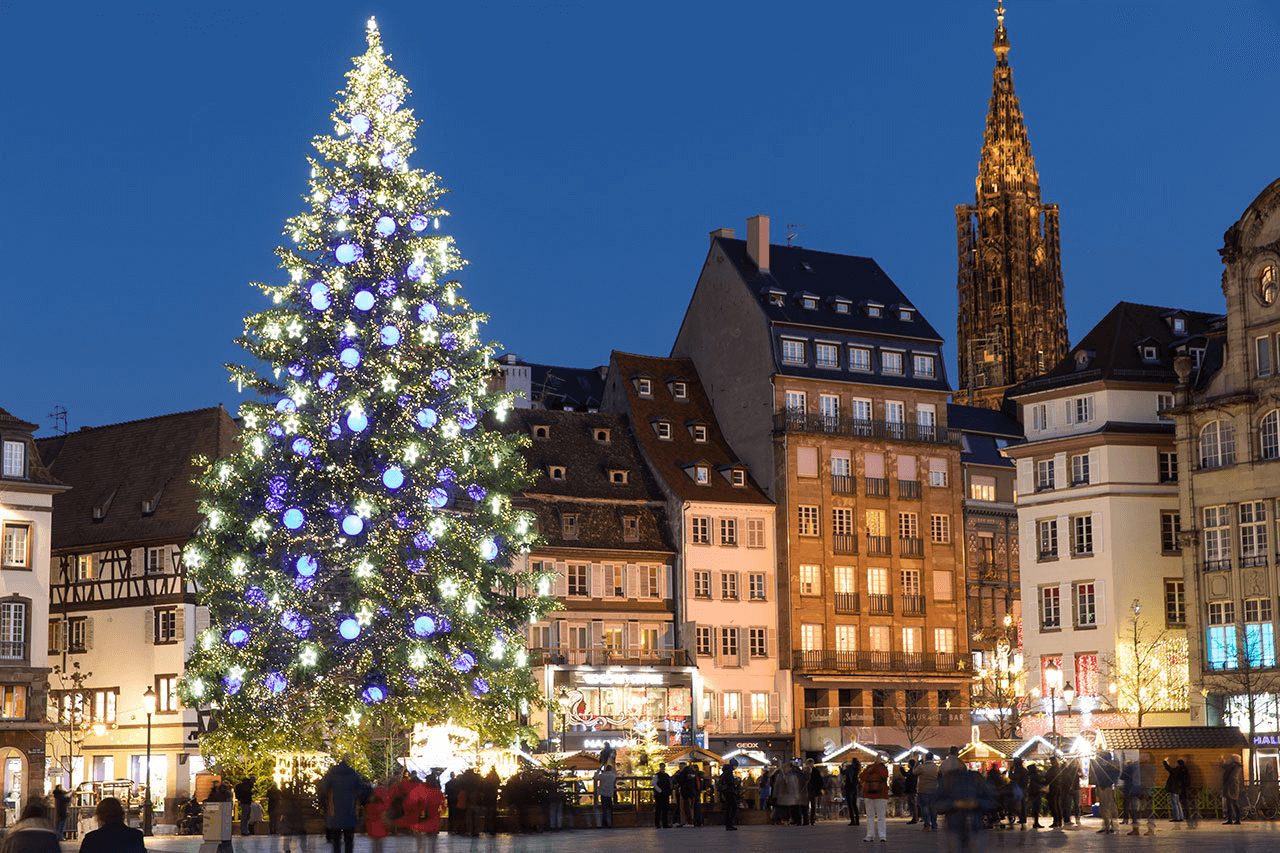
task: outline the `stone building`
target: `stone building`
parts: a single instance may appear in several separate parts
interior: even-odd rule
[[[515,408],[524,408],[592,412],[599,410],[604,385],[605,367],[577,368],[528,363],[513,353],[504,353],[497,358],[492,383],[492,392],[515,394],[514,404]]]
[[[202,523],[193,457],[219,458],[233,452],[239,427],[220,406],[101,427],[86,428],[36,442],[51,474],[72,487],[53,500],[52,573],[49,584],[48,655],[65,673],[79,664],[83,683],[54,679],[50,707],[57,724],[75,736],[70,771],[60,778],[62,784],[126,778],[145,785],[148,726],[143,696],[150,689],[155,695],[157,709],[151,720],[151,787],[158,809],[194,792],[194,775],[204,767],[195,736],[201,724],[198,712],[181,705],[175,689],[198,631],[209,622],[206,608],[196,606],[196,593],[182,559],[183,548]],[[66,738],[50,736],[50,750],[67,755]]]
[[[1275,618],[1278,571],[1276,539],[1280,539],[1280,311],[1280,179],[1265,188],[1224,235],[1222,288],[1226,301],[1226,317],[1184,343],[1178,365],[1176,413],[1182,534],[1182,573],[1186,583],[1192,683],[1206,723],[1239,725],[1247,732],[1280,733],[1280,676],[1275,657]]]
[[[3,805],[0,824],[13,825],[26,798],[45,792],[46,738],[53,727],[47,721],[47,683],[52,667],[47,655],[52,508],[55,498],[67,489],[47,471],[32,437],[36,426],[0,409],[0,600],[0,801]]]
[[[691,725],[695,670],[677,635],[674,551],[668,539],[665,497],[641,455],[624,414],[515,409],[500,428],[529,436],[524,455],[537,480],[520,494],[517,504],[534,513],[543,544],[526,556],[527,568],[546,577],[543,593],[555,596],[561,607],[527,628],[533,676],[544,692],[547,707],[529,720],[545,744],[565,750],[599,750],[607,743],[617,746],[635,737],[638,728],[653,726],[661,743],[679,743]]]
[[[676,545],[675,579],[677,616],[684,647],[697,664],[699,677],[694,696],[695,726],[707,746],[721,756],[742,748],[782,758],[793,750],[789,672],[778,667],[777,634],[775,507],[726,441],[692,360],[644,356],[613,352],[604,397],[604,409],[626,413],[643,455],[666,497],[670,540]]]
[[[1031,687],[1038,686],[1046,703],[1053,697],[1043,673],[1051,662],[1063,675],[1057,689],[1072,685],[1076,698],[1070,709],[1057,699],[1057,713],[1069,712],[1069,725],[1093,728],[1096,715],[1123,712],[1134,722],[1139,692],[1150,720],[1173,725],[1187,720],[1184,584],[1179,549],[1178,468],[1170,409],[1176,384],[1174,359],[1215,321],[1214,315],[1120,302],[1058,364],[1041,377],[1021,383],[1009,392],[1026,431],[1026,440],[1003,451],[1017,465],[1016,502],[1021,538],[1023,641]]]
[[[966,736],[970,659],[964,618],[959,435],[946,423],[949,386],[942,365],[942,338],[874,260],[769,243],[767,216],[749,218],[745,242],[727,228],[712,232],[710,249],[671,354],[694,361],[726,440],[777,504],[779,666],[791,669],[799,751],[818,753],[854,738],[900,743],[933,735],[947,742]]]
[[[1041,202],[1039,178],[1008,62],[1010,46],[1000,6],[993,48],[997,57],[973,204],[956,206],[959,310],[957,342],[959,381],[955,402],[999,409],[1007,388],[1045,372],[1067,354],[1068,342],[1059,241],[1058,206]]]

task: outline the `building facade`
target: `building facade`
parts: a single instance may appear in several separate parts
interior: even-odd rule
[[[1179,546],[1178,467],[1170,409],[1176,384],[1174,361],[1187,340],[1202,332],[1213,321],[1212,315],[1122,302],[1115,306],[1066,357],[1043,376],[1021,384],[1010,392],[1026,431],[1026,440],[1003,451],[1017,465],[1016,502],[1021,535],[1023,639],[1031,686],[1039,686],[1044,709],[1068,727],[1093,728],[1114,718],[1096,719],[1098,715],[1123,714],[1131,724],[1140,706],[1151,722],[1174,724],[1187,721],[1185,590]],[[1053,693],[1070,685],[1076,696],[1070,708]],[[1057,685],[1043,676],[1050,663],[1062,674]]]
[[[493,392],[515,394],[513,403],[516,408],[524,408],[592,412],[599,410],[604,383],[605,367],[575,368],[527,363],[513,353],[505,353],[497,357],[493,383]]]
[[[675,582],[677,615],[684,647],[699,668],[694,697],[694,727],[700,742],[721,756],[742,748],[783,758],[793,750],[788,672],[778,667],[775,526],[775,508],[725,440],[692,360],[654,357],[613,352],[604,397],[605,410],[625,412],[643,456],[666,497],[670,539],[676,546]]]
[[[997,57],[973,204],[956,206],[959,314],[957,335],[959,378],[956,402],[998,409],[1008,387],[1046,372],[1067,353],[1068,342],[1059,241],[1058,206],[1041,202],[1039,178],[1008,62],[1009,42],[1000,7],[993,48]]]
[[[53,501],[52,574],[48,588],[47,650],[50,662],[64,673],[79,673],[80,678],[53,678],[49,712],[59,728],[49,737],[49,752],[65,765],[56,779],[64,785],[123,778],[146,785],[148,730],[151,742],[150,783],[158,815],[194,791],[194,776],[204,767],[195,737],[202,723],[196,710],[183,707],[175,690],[196,635],[208,622],[207,610],[196,606],[195,589],[182,561],[182,550],[202,522],[198,502],[196,455],[214,460],[232,452],[239,428],[221,406],[84,430],[37,441],[50,472],[72,488]],[[156,694],[156,713],[148,721],[143,698],[148,689]]]
[[[3,804],[3,825],[13,825],[26,798],[44,793],[47,755],[46,739],[52,728],[46,717],[48,680],[51,672],[46,652],[48,617],[52,510],[55,497],[66,490],[45,468],[32,436],[36,427],[0,409],[0,640],[0,799]]]
[[[608,744],[618,747],[652,729],[661,743],[679,743],[690,731],[696,672],[677,635],[673,549],[669,542],[664,497],[642,458],[623,414],[517,409],[508,415],[501,428],[529,436],[525,457],[537,480],[518,499],[520,506],[533,513],[544,543],[527,555],[527,569],[543,576],[542,593],[555,596],[561,607],[526,629],[534,677],[544,692],[546,708],[529,719],[544,745],[559,751],[599,750]]]
[[[1188,342],[1179,361],[1176,411],[1183,546],[1181,564],[1187,591],[1192,682],[1206,723],[1238,725],[1247,732],[1280,732],[1280,672],[1276,665],[1274,645],[1278,568],[1276,540],[1280,538],[1280,328],[1280,183],[1278,179],[1262,191],[1225,235],[1221,255],[1225,268],[1221,284],[1226,301],[1226,317]]]
[[[726,439],[777,505],[779,666],[792,671],[797,749],[817,754],[853,739],[894,743],[965,736],[971,658],[964,621],[959,437],[946,423],[948,387],[943,368],[940,337],[874,260],[769,244],[767,216],[748,219],[748,239],[738,241],[727,228],[712,233],[709,253],[671,353],[694,361]]]

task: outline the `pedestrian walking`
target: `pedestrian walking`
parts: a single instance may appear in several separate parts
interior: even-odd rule
[[[877,756],[876,761],[863,769],[860,775],[863,799],[867,807],[868,825],[864,841],[873,841],[877,833],[880,841],[887,841],[886,820],[887,803],[889,795],[889,774],[882,756]]]
[[[596,794],[601,815],[602,827],[613,828],[613,814],[616,791],[616,774],[612,764],[606,764],[596,773],[594,778]]]
[[[1021,757],[1012,760],[1009,776],[1011,788],[1011,794],[1014,799],[1019,825],[1025,828],[1029,796],[1028,792],[1029,778],[1029,773]]]
[[[302,791],[294,790],[282,795],[282,808],[281,829],[284,836],[283,841],[283,853],[292,853],[295,841],[301,853],[307,853],[309,845],[306,829],[306,822],[309,810],[309,799]]]
[[[1096,788],[1099,805],[1099,814],[1103,823],[1102,829],[1098,830],[1098,834],[1112,834],[1116,833],[1117,812],[1115,788],[1119,775],[1119,768],[1109,753],[1099,753],[1090,763],[1091,782]]]
[[[916,780],[918,808],[923,831],[937,831],[937,812],[935,804],[939,781],[939,766],[935,763],[933,753],[925,753],[920,762],[911,770]]]
[[[66,827],[68,816],[70,797],[60,784],[55,786],[52,795],[54,806],[54,830],[59,841],[65,838]]]
[[[1243,770],[1239,757],[1234,755],[1225,758],[1222,765],[1222,787],[1226,819],[1224,825],[1241,824],[1241,814],[1239,804],[1239,800],[1243,792]]]
[[[1161,761],[1168,775],[1165,786],[1170,798],[1171,810],[1171,822],[1184,822],[1183,804],[1187,795],[1190,785],[1190,774],[1183,759],[1177,759],[1176,763],[1171,766],[1167,758]]]
[[[902,776],[903,796],[910,819],[907,825],[913,825],[919,822],[918,795],[918,777],[914,772],[918,762],[915,758],[911,758],[905,767],[899,765],[898,769]]]
[[[851,757],[843,766],[841,772],[844,797],[849,814],[849,825],[854,826],[860,825],[860,782],[861,764],[856,757]]]
[[[17,821],[8,830],[0,847],[0,853],[60,853],[60,836],[56,831],[50,820],[50,810],[41,798],[31,797],[23,808]]]
[[[1032,764],[1027,767],[1028,780],[1027,785],[1027,794],[1030,804],[1034,829],[1044,828],[1039,819],[1043,803],[1043,797],[1045,785],[1045,778],[1042,768],[1037,764]]]
[[[281,811],[283,807],[281,791],[273,781],[269,786],[266,793],[267,807],[268,833],[272,835],[278,834],[279,830]]]
[[[252,835],[251,816],[251,805],[253,798],[253,791],[255,784],[255,778],[251,773],[234,786],[234,793],[240,817],[240,832],[242,836]]]
[[[825,777],[820,766],[810,761],[807,764],[809,774],[806,781],[808,806],[807,821],[809,825],[816,825],[819,816],[825,784]]]
[[[652,778],[652,783],[655,805],[654,822],[655,828],[670,828],[670,821],[669,814],[672,789],[672,779],[666,770],[665,765],[659,764],[658,770]]]
[[[723,809],[725,830],[730,831],[737,830],[737,817],[739,804],[740,784],[734,772],[737,765],[736,759],[731,759],[723,766],[719,782],[719,789]]]
[[[772,823],[771,808],[770,801],[772,798],[772,788],[771,783],[773,771],[769,768],[766,768],[761,771],[758,792],[758,808],[765,816],[767,821]]]
[[[343,755],[339,763],[330,768],[317,786],[317,796],[324,808],[326,816],[326,828],[329,832],[333,853],[353,853],[354,831],[358,821],[358,807],[368,790],[367,784],[350,765],[348,755]]]
[[[99,828],[86,834],[80,846],[80,853],[137,853],[145,850],[144,838],[141,831],[126,826],[124,808],[118,799],[113,797],[104,797],[94,809]]]
[[[406,827],[414,834],[417,853],[435,853],[439,834],[441,811],[446,800],[441,790],[438,777],[432,774],[420,782],[413,779],[405,795],[404,804]]]
[[[394,831],[394,824],[403,814],[403,797],[398,786],[389,780],[385,780],[375,787],[364,804],[365,832],[370,839],[372,851],[378,853],[382,850],[385,838]]]

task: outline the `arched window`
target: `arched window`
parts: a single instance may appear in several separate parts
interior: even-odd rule
[[[1262,459],[1273,459],[1280,458],[1280,408],[1271,411],[1262,418],[1259,431],[1260,439],[1260,455]]]
[[[1276,302],[1278,291],[1277,273],[1275,265],[1267,265],[1261,272],[1259,276],[1258,293],[1264,304],[1270,305]]]
[[[1234,464],[1235,460],[1234,431],[1232,425],[1227,420],[1215,420],[1203,427],[1200,433],[1200,463],[1202,468],[1214,468]]]

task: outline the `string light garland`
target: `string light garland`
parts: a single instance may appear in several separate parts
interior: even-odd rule
[[[284,225],[289,244],[277,248],[285,284],[258,283],[271,307],[247,318],[240,342],[258,366],[230,365],[231,381],[257,394],[243,406],[240,451],[221,461],[203,460],[201,509],[207,521],[184,555],[211,619],[199,637],[178,690],[185,704],[219,709],[219,743],[260,744],[270,736],[276,749],[331,751],[357,741],[369,705],[404,726],[457,720],[495,737],[513,730],[516,710],[538,695],[527,670],[521,627],[545,613],[544,580],[515,570],[516,558],[537,543],[531,518],[506,499],[532,481],[518,450],[522,438],[487,428],[484,413],[511,408],[511,398],[486,391],[496,345],[482,342],[477,330],[486,318],[470,308],[452,275],[465,266],[450,237],[440,233],[442,188],[434,174],[410,167],[418,121],[405,105],[410,93],[405,80],[391,69],[376,24],[370,20],[367,51],[355,60],[332,116],[334,132],[315,139],[305,210]]]

